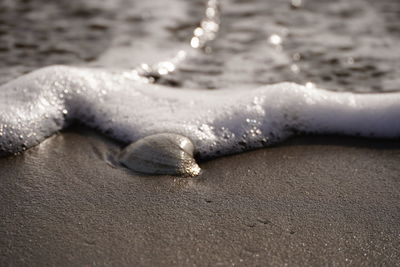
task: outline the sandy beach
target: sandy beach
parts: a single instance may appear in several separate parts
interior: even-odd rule
[[[122,145],[90,129],[75,126],[18,155],[0,158],[0,266],[397,266],[400,262],[400,141],[331,136],[305,136],[293,138],[276,146],[199,163],[203,171],[200,176],[193,178],[141,175],[113,165],[110,160]],[[291,81],[303,84],[309,81],[331,90],[380,93],[399,90],[399,52],[400,29],[398,21],[400,6],[397,0],[371,1],[367,0],[337,1],[303,0],[303,6],[295,7],[277,0],[232,1],[225,1],[219,35],[210,46],[212,51],[190,59],[160,83],[177,87],[212,89],[242,85],[257,86],[284,81]],[[129,0],[103,1],[25,1],[3,0],[0,6],[0,85],[40,67],[57,64],[113,68],[133,68],[144,62],[163,60],[188,43],[204,12],[205,1],[154,1],[154,5],[145,6],[144,1]]]
[[[399,261],[400,232],[399,187],[399,174],[400,146],[398,140],[392,141],[334,137],[298,137],[278,146],[200,163],[203,173],[197,178],[182,178],[167,176],[146,176],[135,174],[125,169],[111,167],[106,163],[107,151],[118,151],[119,145],[85,129],[75,128],[54,137],[21,155],[0,159],[1,246],[0,265],[5,266],[69,266],[126,266],[139,265],[144,266],[164,265],[187,266],[282,266],[327,265],[331,266],[360,265],[395,266]]]

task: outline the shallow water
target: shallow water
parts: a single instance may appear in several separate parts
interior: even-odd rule
[[[221,21],[218,37],[208,46],[207,53],[196,53],[180,66],[177,72],[158,82],[178,87],[215,88],[245,85],[261,85],[285,81],[291,81],[303,84],[311,82],[322,88],[345,91],[377,92],[399,90],[400,64],[400,30],[399,21],[400,3],[395,0],[372,1],[368,0],[338,1],[303,0],[297,9],[289,1],[269,0],[253,0],[245,1],[221,0]],[[136,68],[142,63],[151,63],[163,61],[175,56],[179,50],[188,48],[193,32],[204,16],[206,1],[200,0],[185,1],[181,0],[154,1],[122,0],[107,2],[97,0],[85,1],[47,1],[43,0],[25,1],[4,0],[0,4],[0,58],[0,84],[38,68],[53,64],[78,64],[116,68]]]

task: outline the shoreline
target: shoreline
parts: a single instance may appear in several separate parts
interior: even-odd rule
[[[23,154],[0,159],[1,222],[0,265],[106,265],[222,265],[281,265],[366,264],[395,265],[400,259],[398,248],[400,244],[399,175],[400,145],[398,140],[378,140],[342,137],[297,137],[276,146],[201,162],[202,174],[196,178],[184,178],[138,175],[122,168],[112,168],[106,161],[107,151],[119,149],[119,144],[84,128],[74,128],[53,137]]]

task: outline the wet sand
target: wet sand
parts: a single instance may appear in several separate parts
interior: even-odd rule
[[[200,163],[203,173],[197,178],[180,178],[168,176],[143,176],[107,164],[105,151],[117,151],[119,145],[87,129],[76,128],[53,137],[22,155],[0,159],[1,247],[0,266],[72,266],[157,266],[164,265],[187,266],[233,266],[308,265],[321,266],[368,265],[395,266],[400,261],[400,183],[400,145],[398,140],[391,141],[335,137],[298,137],[278,146]]]

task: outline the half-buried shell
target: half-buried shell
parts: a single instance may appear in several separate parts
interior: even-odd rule
[[[119,161],[125,166],[130,169],[141,173],[152,174],[166,174],[188,176],[195,176],[199,174],[201,170],[193,156],[194,150],[194,146],[190,139],[181,135],[170,133],[162,133],[145,137],[129,145],[121,151],[118,157]]]

